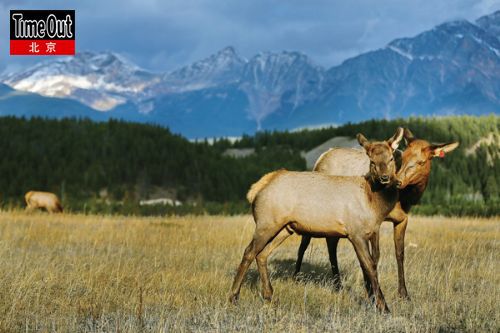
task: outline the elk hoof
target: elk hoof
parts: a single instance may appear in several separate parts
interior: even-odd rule
[[[377,306],[378,311],[381,313],[386,314],[390,314],[390,311],[387,305],[385,304],[383,305],[381,305]]]
[[[229,302],[234,305],[237,305],[238,303],[239,295],[235,294],[237,295],[231,295],[229,298]]]
[[[398,294],[400,298],[407,301],[411,301],[411,299],[406,290],[401,290],[403,291],[399,291]]]
[[[299,272],[297,272],[293,274],[293,280],[296,282],[300,282],[304,280],[304,275]]]
[[[272,293],[270,294],[263,294],[262,296],[263,300],[267,303],[270,303],[272,300]]]
[[[333,288],[335,292],[339,292],[341,291],[343,287],[341,282],[337,280],[335,280],[333,284]]]

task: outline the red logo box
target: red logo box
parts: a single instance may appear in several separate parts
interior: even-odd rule
[[[10,10],[10,55],[75,55],[75,10]]]

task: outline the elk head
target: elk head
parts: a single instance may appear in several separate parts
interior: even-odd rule
[[[373,182],[377,182],[383,185],[388,185],[394,182],[398,182],[396,178],[396,166],[393,155],[394,151],[398,146],[403,136],[403,128],[399,127],[394,135],[386,141],[377,141],[369,142],[363,134],[357,134],[357,139],[359,143],[365,150],[370,160],[369,178],[370,176]]]
[[[404,151],[402,157],[402,165],[397,175],[397,177],[400,182],[400,189],[402,189],[409,185],[423,183],[426,185],[430,172],[432,159],[436,157],[444,158],[445,154],[451,152],[459,146],[459,142],[445,143],[440,144],[430,143],[425,140],[415,138],[409,129],[405,128],[404,131],[404,137],[407,147]]]

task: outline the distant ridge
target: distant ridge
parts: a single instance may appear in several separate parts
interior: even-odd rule
[[[42,103],[33,105],[33,95],[4,94],[0,102],[0,114],[54,116],[65,114],[88,117],[97,120],[116,118],[132,121],[159,124],[190,138],[236,136],[261,130],[285,130],[375,119],[388,119],[418,115],[427,116],[500,113],[500,10],[471,22],[464,20],[446,22],[413,37],[396,39],[382,48],[361,54],[329,69],[317,65],[306,55],[299,52],[262,52],[248,59],[241,57],[233,47],[227,47],[206,58],[168,73],[151,73],[136,66],[113,52],[82,52],[73,57],[45,62],[24,70],[1,77],[2,82],[15,89],[45,96]]]

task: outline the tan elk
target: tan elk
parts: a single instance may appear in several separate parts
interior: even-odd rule
[[[30,191],[25,194],[25,199],[27,206],[27,211],[32,211],[35,209],[46,209],[50,213],[63,213],[63,208],[58,198],[55,194],[49,192],[35,191]]]
[[[370,160],[372,167],[366,177],[354,177],[332,176],[315,172],[294,172],[283,170],[272,172],[262,177],[257,183],[253,184],[246,197],[252,204],[253,215],[256,225],[252,241],[245,250],[231,289],[230,301],[236,303],[243,279],[252,261],[256,260],[262,284],[262,297],[270,301],[273,292],[267,268],[267,259],[271,252],[293,233],[304,234],[320,237],[347,237],[353,245],[365,276],[369,279],[377,307],[380,311],[389,311],[378,282],[376,267],[369,251],[368,242],[378,231],[381,223],[397,202],[398,196],[395,162],[392,155],[403,135],[403,129],[399,128],[395,135],[385,142],[369,142],[363,135],[357,134],[358,141],[363,147]]]
[[[398,176],[402,182],[400,188],[399,201],[385,220],[394,223],[394,240],[398,272],[398,294],[403,298],[409,298],[405,282],[404,265],[404,243],[405,233],[408,221],[408,214],[412,206],[418,203],[426,188],[431,170],[431,162],[434,157],[441,157],[457,148],[459,143],[432,144],[425,140],[415,138],[409,129],[404,129],[404,136],[407,146],[401,157],[404,166],[398,172]],[[331,175],[364,175],[369,169],[370,161],[364,152],[360,150],[341,148],[327,150],[317,161],[313,170]],[[330,237],[326,239],[336,289],[341,287],[337,256],[338,237]],[[304,254],[312,237],[304,234],[299,248],[295,274],[299,273]],[[379,257],[378,241],[372,242],[372,254],[377,265]],[[365,283],[370,283],[368,282],[365,275]]]

